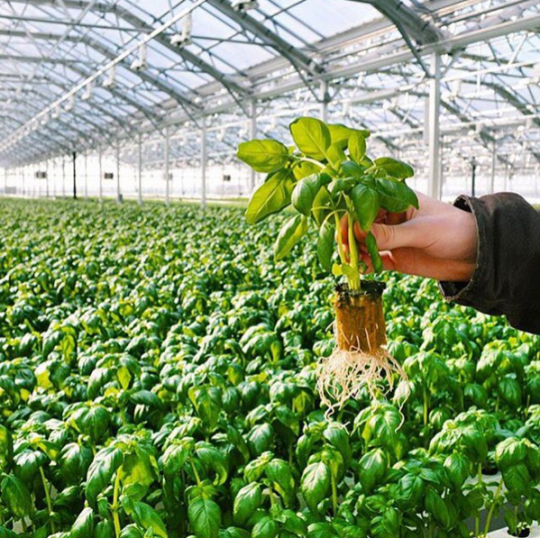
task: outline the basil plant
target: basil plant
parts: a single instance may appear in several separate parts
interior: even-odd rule
[[[292,204],[296,214],[286,221],[277,238],[274,249],[275,259],[282,260],[307,232],[310,222],[318,227],[317,254],[323,268],[337,276],[345,275],[350,290],[360,291],[360,273],[365,273],[368,267],[358,258],[358,248],[354,238],[354,228],[357,222],[366,235],[365,242],[375,273],[382,271],[382,262],[371,227],[381,209],[391,212],[404,212],[412,206],[418,209],[418,198],[405,181],[415,173],[410,165],[390,157],[372,159],[367,154],[366,142],[370,131],[351,128],[341,124],[327,124],[313,117],[299,117],[288,126],[295,145],[288,147],[275,139],[256,139],[239,144],[237,157],[257,172],[267,174],[266,180],[253,194],[247,209],[246,218],[248,223],[255,224],[272,214],[280,212]],[[339,229],[340,219],[348,215],[350,257],[344,247]],[[340,263],[333,263],[336,240]]]

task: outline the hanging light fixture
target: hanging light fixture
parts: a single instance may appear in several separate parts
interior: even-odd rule
[[[107,77],[103,83],[103,87],[107,88],[111,88],[115,86],[116,84],[116,65],[112,65],[109,69],[107,73]]]
[[[86,85],[85,90],[85,91],[81,99],[84,101],[87,101],[91,99],[92,95],[92,83],[90,82]]]
[[[249,10],[258,8],[259,6],[258,0],[233,0],[231,4],[234,10],[239,11],[247,11]]]
[[[73,110],[75,103],[75,95],[73,94],[68,97],[65,108],[66,111],[70,111]]]
[[[133,61],[131,65],[131,69],[135,71],[139,71],[143,70],[147,68],[147,43],[142,43],[138,50],[138,58]]]
[[[180,48],[186,47],[192,43],[191,36],[192,38],[192,15],[190,11],[186,16],[182,18],[182,32],[174,34],[171,38],[171,44]]]

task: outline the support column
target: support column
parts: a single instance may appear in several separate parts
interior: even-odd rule
[[[493,195],[495,187],[496,163],[496,142],[494,141],[493,140],[492,149],[491,175],[489,193]]]
[[[138,176],[137,180],[138,188],[138,202],[141,207],[142,205],[142,136],[140,133],[138,136]]]
[[[201,179],[202,183],[201,188],[201,205],[202,209],[206,209],[206,191],[207,157],[207,135],[206,120],[207,119],[203,118],[203,123],[201,131]]]
[[[85,153],[84,158],[84,171],[85,175],[84,192],[84,198],[88,200],[88,155],[89,154]]]
[[[120,144],[118,141],[116,148],[116,197],[117,203],[121,203],[120,179]]]
[[[21,196],[24,197],[25,193],[25,189],[26,177],[29,166],[28,165],[24,167],[23,168],[22,178],[21,187]]]
[[[103,178],[102,157],[102,149],[100,145],[99,150],[98,156],[99,162],[99,167],[98,165],[99,171],[99,201],[102,202],[103,200]]]
[[[429,84],[429,137],[428,141],[429,147],[429,166],[428,189],[428,195],[437,199],[441,198],[440,177],[440,111],[441,93],[440,89],[441,67],[441,60],[439,52],[433,52],[431,58],[431,69],[432,77]]]
[[[321,118],[323,122],[328,122],[328,105],[330,101],[330,97],[328,91],[328,81],[322,81],[321,84]]]
[[[250,103],[250,139],[252,140],[257,137],[257,117],[256,100],[252,99]],[[251,169],[250,174],[250,189],[252,193],[255,190],[256,176],[255,170]]]
[[[49,196],[49,160],[45,161],[45,166],[46,184],[46,198],[50,197]]]
[[[73,171],[73,199],[76,200],[77,198],[77,193],[76,172],[76,162],[77,154],[74,150],[72,153]]]
[[[62,156],[62,197],[65,198],[66,196],[66,183],[65,156]]]
[[[166,183],[165,198],[165,203],[168,207],[170,203],[170,179],[169,175],[170,175],[169,161],[170,139],[170,127],[167,125],[165,128],[165,149],[164,153],[165,153],[164,157],[165,161],[165,179]]]

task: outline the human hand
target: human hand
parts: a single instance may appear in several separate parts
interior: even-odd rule
[[[470,213],[417,192],[419,203],[419,210],[411,207],[406,213],[390,213],[384,210],[380,212],[371,230],[376,239],[380,251],[384,269],[395,270],[405,273],[445,281],[469,281],[476,267],[477,249],[477,229],[474,216]],[[367,264],[369,272],[373,270],[365,243],[366,234],[356,222],[354,230],[358,245],[359,257]],[[346,215],[341,221],[341,232],[344,248],[348,253],[348,223]]]

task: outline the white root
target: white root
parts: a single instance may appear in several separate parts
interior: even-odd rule
[[[332,414],[337,409],[341,409],[348,400],[357,398],[364,386],[369,392],[374,399],[381,391],[381,382],[384,376],[388,380],[389,388],[393,388],[394,374],[398,374],[402,379],[407,377],[401,366],[388,352],[383,346],[374,349],[370,345],[370,351],[366,352],[354,348],[346,350],[336,348],[329,357],[322,357],[319,361],[317,367],[317,386],[321,400],[328,408],[328,414]]]

